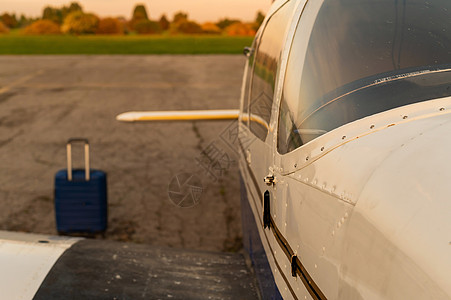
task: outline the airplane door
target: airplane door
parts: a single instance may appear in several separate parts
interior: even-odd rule
[[[240,141],[246,165],[244,174],[248,190],[249,198],[259,230],[277,285],[284,290],[287,285],[280,265],[286,263],[286,259],[278,263],[279,258],[273,252],[280,252],[281,248],[273,233],[274,228],[280,227],[284,224],[270,224],[274,219],[269,214],[277,215],[279,211],[285,211],[285,207],[274,201],[273,197],[274,189],[271,180],[273,174],[274,156],[274,127],[277,117],[273,112],[277,110],[274,104],[278,82],[278,75],[282,62],[282,54],[288,32],[290,28],[292,18],[296,10],[297,1],[287,1],[269,17],[264,29],[256,39],[249,55],[247,81],[245,85],[241,122],[245,125],[240,128]]]
[[[249,54],[247,81],[245,85],[243,113],[248,115],[243,117],[241,121],[245,123],[241,137],[246,136],[240,143],[246,159],[250,180],[253,184],[252,192],[258,208],[260,216],[263,211],[263,195],[267,190],[271,192],[269,187],[264,180],[270,178],[274,161],[273,145],[274,131],[270,124],[275,124],[273,117],[275,92],[281,63],[282,52],[286,39],[286,35],[289,30],[297,1],[286,1],[280,8],[273,13],[265,24],[264,30],[260,31]]]
[[[263,194],[268,188],[263,179],[271,174],[271,166],[274,164],[273,159],[273,137],[274,130],[270,126],[274,108],[273,105],[275,94],[275,88],[277,84],[277,75],[280,68],[282,52],[285,40],[285,36],[290,24],[296,3],[296,1],[288,1],[273,13],[265,24],[264,30],[260,32],[254,43],[253,48],[249,54],[247,81],[245,85],[243,114],[248,114],[241,119],[244,124],[244,135],[242,134],[241,146],[245,155],[250,175],[254,183],[255,198],[261,200]],[[260,208],[263,201],[260,201]]]

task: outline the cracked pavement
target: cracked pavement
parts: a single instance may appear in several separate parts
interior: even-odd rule
[[[120,123],[114,120],[118,113],[136,110],[170,110],[231,109],[238,108],[243,69],[245,60],[243,56],[219,55],[197,56],[0,56],[0,229],[51,234],[56,234],[53,203],[54,175],[58,170],[66,168],[66,140],[71,137],[86,137],[91,142],[91,167],[108,173],[109,220],[107,233],[101,238],[165,246],[218,251],[238,251],[241,247],[241,229],[238,169],[236,161],[232,164],[214,181],[197,163],[196,159],[208,145],[218,140],[218,136],[232,121],[133,123]],[[178,208],[168,198],[168,184],[175,175],[186,172],[196,174],[201,180],[204,188],[199,204],[192,208]],[[74,166],[83,166],[81,147],[73,149]]]

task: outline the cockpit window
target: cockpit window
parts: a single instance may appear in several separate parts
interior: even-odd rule
[[[278,148],[281,154],[289,152],[317,137],[335,128],[363,117],[404,105],[451,95],[451,0],[325,0],[321,1],[309,1],[299,22],[291,49],[286,73],[279,119]],[[317,17],[310,29],[304,16],[317,13]],[[308,43],[304,40],[310,35]]]

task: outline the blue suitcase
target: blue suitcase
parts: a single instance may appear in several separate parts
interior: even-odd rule
[[[89,233],[104,232],[107,227],[107,184],[106,173],[98,170],[90,170],[89,161],[89,143],[87,139],[70,139],[67,144],[67,160],[68,168],[58,171],[55,176],[55,209],[57,229],[59,233]],[[80,142],[84,143],[85,151],[85,169],[72,169],[72,160],[71,156],[72,144]]]

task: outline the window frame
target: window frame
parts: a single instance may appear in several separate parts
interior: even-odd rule
[[[245,99],[243,99],[243,105],[247,103],[248,107],[247,112],[247,123],[241,122],[246,126],[250,133],[263,142],[267,142],[272,140],[272,136],[278,117],[279,109],[278,111],[280,92],[280,84],[281,72],[284,68],[286,64],[286,49],[292,39],[293,23],[293,18],[295,18],[299,12],[299,7],[304,6],[307,0],[284,0],[275,10],[269,13],[267,18],[258,32],[254,41],[256,45],[254,52],[254,57],[256,58],[260,50],[261,41],[264,35],[268,25],[274,15],[278,13],[283,7],[291,2],[294,8],[293,12],[286,22],[286,29],[282,41],[281,53],[278,62],[278,67],[275,73],[274,90],[272,101],[271,113],[268,125],[268,131],[264,140],[257,136],[255,132],[251,128],[250,120],[251,112],[251,97],[253,89],[256,60],[255,58],[250,69],[248,63],[246,68],[248,68],[247,72],[251,72],[249,77],[250,85],[244,95]]]

